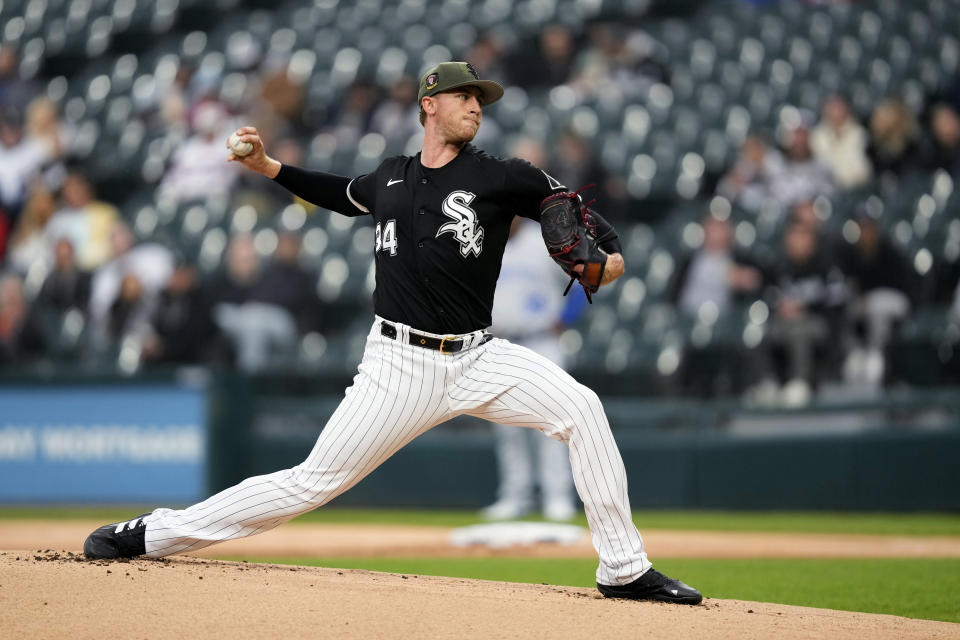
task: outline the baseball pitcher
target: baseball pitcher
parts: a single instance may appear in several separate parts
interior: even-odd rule
[[[640,534],[632,521],[624,466],[598,396],[544,356],[488,333],[495,288],[512,218],[517,214],[540,222],[548,253],[590,295],[625,272],[618,236],[609,224],[549,175],[525,161],[496,159],[470,144],[481,124],[483,109],[504,95],[501,85],[481,79],[469,63],[446,61],[423,75],[418,89],[424,137],[420,154],[387,158],[372,173],[351,178],[284,165],[268,156],[254,127],[238,129],[238,141],[228,159],[272,179],[305,200],[347,216],[369,216],[375,229],[375,313],[358,373],[306,459],[295,467],[248,479],[184,510],[159,509],[129,521],[103,526],[89,536],[83,548],[88,558],[157,557],[201,549],[217,542],[257,534],[325,504],[349,489],[406,444],[440,423],[462,414],[513,426],[535,428],[568,445],[574,483],[584,506],[599,561],[595,580],[604,596],[696,604],[703,598],[697,590],[652,569]]]

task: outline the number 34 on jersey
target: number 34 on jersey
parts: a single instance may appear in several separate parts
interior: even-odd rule
[[[375,229],[375,251],[389,251],[390,255],[395,256],[397,252],[396,219],[390,219],[383,224],[377,223]]]

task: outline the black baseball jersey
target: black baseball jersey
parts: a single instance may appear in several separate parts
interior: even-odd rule
[[[490,326],[494,291],[511,222],[515,214],[538,219],[540,202],[554,192],[566,190],[557,181],[525,161],[497,159],[467,144],[455,158],[439,169],[424,168],[419,156],[386,158],[376,170],[351,182],[348,193],[356,205],[372,214],[376,233],[376,288],[373,302],[377,315],[434,333],[465,333]]]
[[[565,187],[543,171],[523,160],[495,158],[467,143],[454,159],[442,167],[433,169],[422,166],[419,155],[387,158],[372,172],[349,181],[345,189],[347,199],[330,197],[342,178],[285,166],[275,180],[303,198],[349,216],[371,214],[375,227],[376,289],[373,297],[376,315],[436,334],[460,334],[490,327],[494,293],[511,222],[516,214],[539,221],[540,201],[554,193],[565,191]],[[619,250],[615,232],[603,223],[609,230],[602,247]]]

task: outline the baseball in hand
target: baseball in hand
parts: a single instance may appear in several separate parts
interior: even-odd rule
[[[228,144],[235,156],[240,157],[246,156],[253,151],[253,143],[242,141],[237,133],[233,133],[228,140]]]

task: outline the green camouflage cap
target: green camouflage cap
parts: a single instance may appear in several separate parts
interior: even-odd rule
[[[469,62],[444,62],[429,70],[420,80],[418,96],[418,104],[422,104],[423,97],[430,96],[464,86],[475,86],[481,91],[482,104],[485,106],[497,101],[503,96],[504,90],[501,85],[493,81],[481,80],[476,70]],[[421,108],[421,124],[425,118]]]

